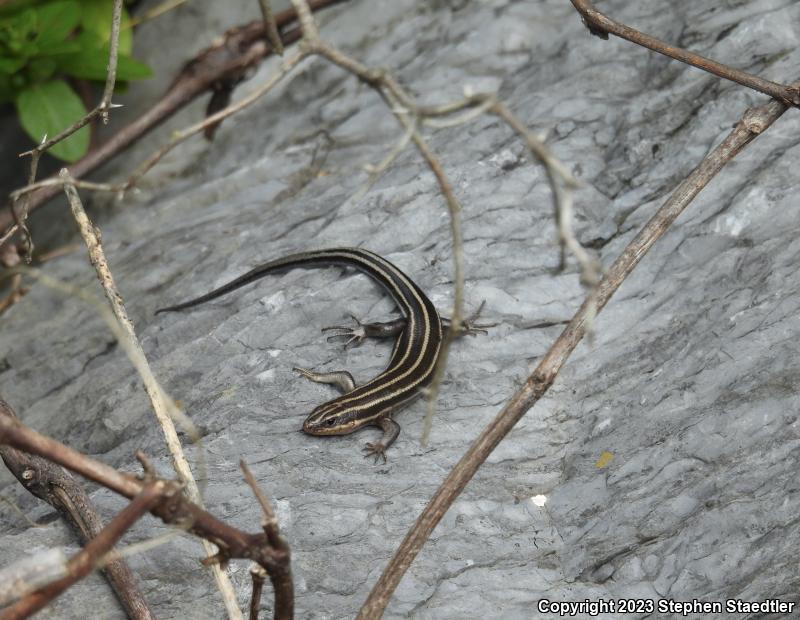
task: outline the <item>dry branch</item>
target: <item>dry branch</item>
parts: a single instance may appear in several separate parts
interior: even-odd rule
[[[246,559],[254,561],[267,571],[275,592],[275,617],[282,620],[291,618],[294,600],[286,600],[287,593],[292,593],[290,561],[290,555],[287,550],[273,548],[266,533],[248,534],[221,522],[199,506],[185,498],[181,492],[181,485],[170,481],[160,480],[169,490],[168,496],[149,511],[168,525],[174,525],[214,544],[219,548],[219,552],[212,561],[223,563],[231,559]],[[131,500],[141,493],[152,480],[144,481],[129,474],[119,472],[25,426],[17,420],[6,403],[0,401],[0,444],[6,444],[57,463]]]
[[[284,51],[284,47],[278,30],[278,26],[270,4],[269,0],[259,0],[259,5],[265,25],[266,37],[276,54],[283,56]]]
[[[452,186],[440,162],[417,128],[420,117],[418,111],[419,107],[414,100],[387,71],[370,68],[351,58],[322,40],[306,0],[292,0],[303,32],[302,49],[324,58],[351,73],[378,93],[401,124],[434,175],[447,204],[452,239],[454,271],[454,299],[450,317],[452,329],[446,331],[440,349],[439,358],[427,395],[428,409],[422,441],[426,442],[454,334],[458,332],[463,318],[464,276],[463,237],[461,223],[461,207],[453,191]]]
[[[707,58],[700,55],[666,43],[656,38],[613,20],[594,8],[593,3],[589,0],[570,0],[581,16],[586,26],[592,34],[605,39],[611,34],[627,40],[725,79],[735,82],[770,96],[788,106],[800,106],[800,87],[794,84],[788,86],[770,81]]]
[[[685,179],[612,264],[594,292],[590,293],[562,333],[549,349],[533,372],[494,419],[487,425],[443,482],[404,539],[370,593],[358,615],[361,620],[380,618],[402,577],[446,511],[499,443],[551,386],[567,359],[586,333],[587,320],[594,306],[599,313],[642,258],[697,195],[732,158],[780,117],[788,107],[782,102],[772,101],[762,106],[747,110],[732,132]]]
[[[165,481],[148,482],[124,509],[95,537],[87,543],[84,549],[67,562],[67,575],[24,597],[0,612],[0,620],[23,620],[42,608],[75,583],[89,574],[95,567],[101,557],[108,553],[125,532],[143,515],[165,499],[171,490]]]
[[[387,71],[368,67],[326,43],[320,37],[312,16],[303,0],[293,0],[304,34],[301,49],[320,56],[354,75],[377,92],[404,128],[405,133],[385,161],[391,162],[406,142],[406,136],[413,142],[435,176],[446,202],[450,218],[454,268],[454,300],[450,318],[453,328],[446,332],[435,374],[428,391],[428,407],[421,443],[426,444],[431,427],[436,400],[444,373],[453,336],[458,332],[463,317],[464,277],[463,239],[461,229],[461,208],[440,162],[418,130],[418,123],[473,108],[456,121],[465,122],[474,119],[477,111],[494,114],[520,135],[533,155],[544,165],[553,195],[558,233],[562,249],[561,267],[565,265],[564,248],[568,248],[576,257],[582,268],[582,280],[589,285],[596,285],[598,278],[599,268],[596,262],[582,247],[574,236],[571,226],[571,191],[580,184],[566,168],[534,134],[492,95],[467,95],[464,99],[438,106],[421,106]]]
[[[271,53],[271,48],[265,44],[265,27],[263,19],[226,31],[219,43],[201,52],[192,60],[187,63],[159,101],[143,114],[67,169],[75,180],[83,177],[109,161],[199,96],[214,89],[215,85],[225,81],[239,82],[249,70],[256,66]],[[40,207],[60,191],[60,183],[40,189],[29,196],[25,212],[29,213]],[[15,224],[15,214],[10,210],[0,210],[0,246],[7,242],[19,228]],[[284,29],[296,21],[296,13],[292,8],[274,15],[278,29]],[[294,29],[280,34],[284,47],[300,39],[300,30]],[[346,0],[312,0],[311,7],[315,11],[344,2]],[[29,185],[35,181],[35,177],[28,180]]]
[[[77,191],[67,170],[63,169],[60,174],[69,203],[80,233],[86,244],[90,261],[94,267],[99,281],[130,350],[139,362],[137,366],[141,374],[144,386],[172,457],[173,466],[181,481],[185,484],[189,499],[202,506],[202,497],[185,456],[172,418],[180,417],[192,441],[200,437],[195,427],[185,416],[181,416],[178,408],[162,389],[150,367],[135,333],[134,326],[128,315],[107,263],[100,239],[99,232],[91,223],[84,209]],[[234,588],[223,568],[218,565],[212,565],[212,572],[221,593],[230,617],[235,619],[241,617]],[[203,541],[204,548],[209,558],[218,552],[209,542]]]
[[[26,490],[55,508],[80,534],[84,544],[99,535],[103,525],[96,508],[78,481],[62,468],[41,457],[28,454],[6,445],[0,445],[0,456],[8,468]],[[120,559],[109,562],[104,568],[104,572],[115,592],[118,599],[130,618],[137,620],[146,620],[154,618],[146,600],[137,586],[135,577],[125,562]],[[9,406],[0,401],[0,406],[4,406],[6,412],[12,412]]]

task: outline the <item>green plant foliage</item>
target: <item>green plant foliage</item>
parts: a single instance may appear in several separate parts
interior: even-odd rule
[[[86,110],[82,102],[69,85],[64,80],[55,80],[38,84],[32,84],[20,92],[15,101],[20,121],[26,132],[39,143],[45,136],[52,137],[54,133],[67,128],[86,114]],[[63,141],[53,146],[50,151],[54,156],[69,162],[75,161],[85,154],[89,145],[89,127],[85,126]]]
[[[44,135],[55,136],[86,113],[82,102],[65,78],[70,77],[105,82],[108,58],[113,0],[17,0],[0,6],[0,103],[14,101],[22,127],[38,143]],[[129,17],[124,9],[120,37],[117,80],[123,82],[150,77],[150,68],[131,57],[132,39]],[[72,162],[83,156],[88,148],[88,127],[50,150],[53,155]]]
[[[109,51],[108,43],[97,37],[92,33],[85,31],[76,36],[76,40],[80,40],[81,46],[80,51],[74,53],[61,55],[57,58],[59,68],[66,74],[81,78],[100,81],[104,81],[106,77],[107,66]],[[118,58],[117,69],[117,80],[124,81],[146,78],[152,75],[151,70],[145,65],[128,56],[120,54]]]
[[[99,40],[99,44],[107,46],[110,40],[111,28],[111,22],[110,18],[113,6],[113,0],[82,0],[82,26],[85,32],[93,33]],[[132,31],[130,27],[130,17],[123,11],[119,41],[119,50],[121,55],[130,56],[132,52]]]

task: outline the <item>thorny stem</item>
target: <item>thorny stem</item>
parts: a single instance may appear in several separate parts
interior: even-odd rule
[[[115,86],[117,69],[119,37],[122,9],[122,0],[114,0],[112,11],[112,19],[106,81],[100,103],[90,112],[54,137],[49,139],[45,136],[36,148],[19,155],[21,156],[31,155],[31,161],[27,185],[35,183],[39,160],[42,154],[56,144],[62,141],[89,123],[98,116],[102,114],[104,124],[108,122],[108,109],[112,107],[111,100]],[[28,215],[29,202],[26,197],[18,214],[15,201],[11,199],[9,206],[17,229],[21,231],[26,241],[26,261],[30,262],[33,250],[33,240],[25,223]],[[9,231],[0,240],[0,246],[16,231]]]

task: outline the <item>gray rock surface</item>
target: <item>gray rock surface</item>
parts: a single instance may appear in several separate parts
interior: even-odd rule
[[[361,382],[384,368],[390,348],[385,342],[344,351],[323,341],[318,328],[347,321],[347,312],[378,321],[392,314],[392,305],[364,276],[342,275],[335,270],[293,271],[187,313],[153,317],[154,308],[209,290],[270,257],[311,247],[352,244],[378,251],[412,275],[445,314],[451,305],[452,273],[447,215],[436,184],[416,153],[409,148],[361,200],[353,199],[367,178],[362,165],[380,161],[401,132],[374,93],[338,69],[314,59],[249,111],[225,122],[213,143],[190,143],[152,173],[144,192],[97,216],[112,268],[157,376],[204,432],[207,507],[238,527],[257,530],[260,513],[236,466],[245,458],[274,502],[293,551],[299,618],[352,618],[401,538],[452,465],[532,368],[583,299],[575,265],[559,275],[547,181],[514,136],[493,118],[428,134],[463,204],[468,304],[487,300],[486,315],[500,324],[487,335],[454,345],[430,444],[421,448],[423,402],[398,415],[403,431],[385,466],[363,461],[358,450],[373,432],[323,440],[299,433],[301,420],[333,391],[292,374],[292,366],[350,370]],[[581,345],[549,393],[502,443],[446,516],[402,582],[386,614],[390,618],[536,617],[539,599],[797,600],[799,405],[797,166],[800,119],[791,111],[724,170],[648,255],[598,319],[595,345]],[[586,184],[576,195],[577,232],[607,266],[672,190],[746,110],[766,98],[619,40],[602,41],[588,34],[568,1],[429,2],[360,0],[323,19],[322,35],[370,65],[387,66],[427,104],[457,98],[465,85],[498,93],[535,130],[547,132],[554,151]],[[143,448],[166,476],[170,465],[139,380],[97,315],[81,303],[38,286],[2,319],[0,392],[31,426],[117,467],[134,470],[133,451]],[[798,78],[800,5],[790,0],[642,3],[612,0],[600,6],[616,19],[779,82]],[[220,618],[224,614],[210,577],[197,568],[200,545],[183,537],[131,559],[160,618]],[[0,492],[48,526],[34,530],[9,510],[0,515],[2,563],[39,547],[76,545],[68,530],[1,472]],[[50,618],[122,617],[104,584],[94,575],[54,603]],[[73,284],[98,290],[83,253],[49,263],[48,272]],[[236,562],[231,569],[243,606],[249,598],[247,566]],[[165,532],[160,523],[147,518],[126,540],[133,541]],[[109,517],[123,502],[99,489],[92,495]],[[276,68],[273,59],[237,95],[252,89]],[[608,451],[614,458],[602,469],[597,462]],[[152,59],[167,51],[144,45]]]

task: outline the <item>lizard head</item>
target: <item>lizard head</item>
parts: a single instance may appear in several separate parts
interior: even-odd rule
[[[368,422],[362,419],[358,419],[358,411],[344,403],[334,400],[323,404],[314,409],[303,424],[303,431],[309,434],[317,436],[336,435],[342,435],[352,433]]]

